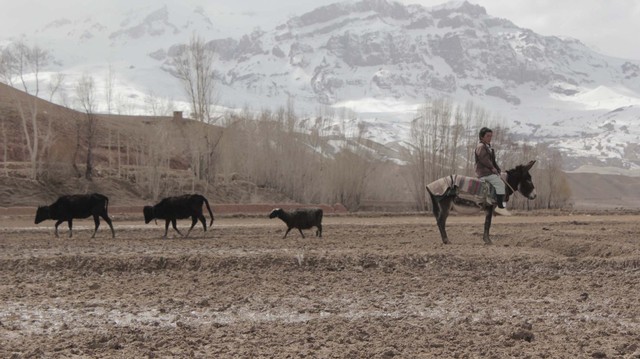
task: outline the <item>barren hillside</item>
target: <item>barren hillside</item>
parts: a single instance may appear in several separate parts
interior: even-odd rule
[[[584,173],[567,173],[567,178],[571,186],[574,205],[577,208],[584,209],[595,208],[593,209],[636,208],[640,208],[640,193],[637,188],[640,184],[640,177],[636,177],[610,174]]]
[[[15,104],[21,101],[24,107],[33,105],[34,97],[0,83],[0,138],[2,146],[0,153],[0,206],[34,206],[49,202],[62,194],[78,192],[98,191],[106,194],[120,205],[134,205],[143,203],[171,192],[201,192],[220,203],[284,202],[291,201],[283,195],[265,188],[260,188],[237,175],[204,179],[196,176],[196,171],[189,167],[193,157],[208,155],[198,152],[200,148],[207,148],[208,143],[197,143],[198,139],[214,142],[221,135],[221,128],[196,122],[191,120],[168,117],[97,115],[97,129],[93,151],[94,176],[92,182],[83,178],[87,154],[86,125],[88,115],[44,101],[36,99],[38,113],[37,122],[40,145],[40,174],[38,180],[30,179],[29,152],[26,144],[22,121]],[[27,131],[32,134],[31,122],[27,121]]]
[[[223,132],[222,128],[189,120],[170,117],[96,115],[97,125],[93,155],[94,177],[92,181],[83,179],[87,153],[86,124],[88,115],[38,99],[5,85],[0,85],[0,206],[34,206],[49,202],[62,194],[78,192],[101,191],[121,205],[138,205],[173,193],[200,192],[213,199],[214,203],[247,203],[292,202],[287,196],[265,187],[254,184],[235,173],[213,177],[197,172],[201,163],[215,164],[218,159],[212,150]],[[573,203],[576,208],[587,209],[640,208],[640,196],[636,190],[640,177],[583,173],[567,173],[573,196]],[[36,103],[38,112],[37,123],[40,143],[39,156],[39,180],[30,179],[29,154],[22,121],[16,106],[20,101],[23,106]],[[387,193],[390,189],[378,183],[371,190]],[[389,206],[377,202],[377,208],[408,208],[396,204]],[[394,202],[411,200],[401,195],[391,197]],[[27,132],[33,133],[31,125],[27,120]]]

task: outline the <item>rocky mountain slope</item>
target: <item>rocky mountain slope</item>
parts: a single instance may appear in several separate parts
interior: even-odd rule
[[[72,97],[72,79],[87,70],[103,81],[109,68],[116,74],[119,112],[149,112],[148,97],[156,96],[174,99],[179,107],[184,96],[176,80],[168,74],[170,59],[195,32],[204,37],[217,54],[216,62],[219,104],[225,108],[264,108],[282,106],[291,100],[302,114],[314,117],[320,108],[348,108],[357,114],[356,122],[366,129],[367,136],[383,144],[406,140],[408,124],[426,97],[448,97],[459,103],[471,101],[504,119],[505,125],[526,141],[549,141],[566,153],[567,167],[573,169],[585,164],[605,165],[634,170],[638,164],[638,145],[640,138],[640,62],[615,58],[594,52],[578,40],[539,35],[508,20],[494,17],[483,8],[466,1],[455,1],[431,8],[414,5],[407,6],[388,0],[363,0],[331,4],[285,20],[274,28],[256,30],[239,38],[227,37],[218,31],[215,20],[197,6],[186,6],[176,1],[168,1],[162,5],[149,2],[116,14],[103,14],[83,21],[62,19],[43,28],[39,34],[48,39],[58,62],[53,70],[68,73],[67,94]]]

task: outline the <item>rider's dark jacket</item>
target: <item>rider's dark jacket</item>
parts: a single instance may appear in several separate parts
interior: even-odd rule
[[[496,162],[495,153],[492,147],[488,144],[480,141],[477,146],[475,150],[475,172],[478,177],[484,177],[493,174],[499,174],[501,171],[499,167]]]

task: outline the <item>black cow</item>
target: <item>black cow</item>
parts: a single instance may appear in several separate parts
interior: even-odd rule
[[[322,237],[322,226],[323,210],[320,208],[302,208],[296,209],[290,212],[277,207],[270,213],[269,218],[280,218],[287,225],[287,229],[283,237],[284,240],[291,229],[296,228],[298,229],[302,237],[305,238],[302,229],[309,229],[313,227],[317,227],[316,236],[318,237]]]
[[[165,219],[165,232],[163,238],[167,238],[169,223],[172,223],[173,228],[182,236],[184,236],[178,229],[176,225],[176,220],[192,217],[192,224],[186,236],[187,237],[199,219],[202,224],[205,232],[207,231],[206,219],[203,214],[202,206],[205,204],[211,217],[210,227],[213,223],[214,217],[208,201],[204,196],[197,194],[188,194],[180,196],[163,198],[158,204],[151,206],[144,206],[143,211],[147,225],[152,219]]]
[[[69,229],[69,237],[72,238],[72,220],[75,218],[86,218],[93,216],[95,224],[95,229],[91,238],[94,238],[100,224],[99,217],[102,217],[108,224],[112,232],[112,237],[115,238],[115,232],[108,214],[108,197],[98,193],[88,194],[65,195],[60,197],[51,205],[38,207],[35,219],[35,224],[38,224],[45,220],[49,219],[58,220],[55,224],[55,236],[58,237],[58,226],[63,222],[67,221]]]

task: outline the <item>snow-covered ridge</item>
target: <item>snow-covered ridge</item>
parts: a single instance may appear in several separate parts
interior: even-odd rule
[[[409,121],[426,98],[448,97],[458,103],[470,101],[506,119],[506,125],[525,139],[532,141],[550,141],[569,156],[584,161],[630,167],[638,163],[635,144],[640,142],[640,62],[605,56],[593,51],[578,40],[540,35],[487,13],[485,9],[467,1],[452,1],[437,7],[407,6],[388,0],[348,1],[320,7],[282,21],[277,26],[262,29],[256,22],[256,31],[237,37],[225,35],[220,14],[207,14],[202,5],[172,0],[161,2],[141,0],[119,13],[94,15],[89,18],[55,20],[33,33],[36,41],[51,49],[57,61],[51,73],[63,72],[68,75],[67,89],[70,95],[74,78],[87,71],[94,75],[100,89],[110,66],[115,76],[117,88],[128,112],[142,113],[148,110],[144,100],[151,94],[179,102],[185,98],[178,83],[166,72],[168,57],[195,33],[206,39],[217,51],[218,96],[220,105],[229,108],[249,107],[257,110],[284,106],[291,97],[299,113],[313,117],[320,106],[347,107],[367,123],[367,134],[381,143],[394,143],[406,137]]]

